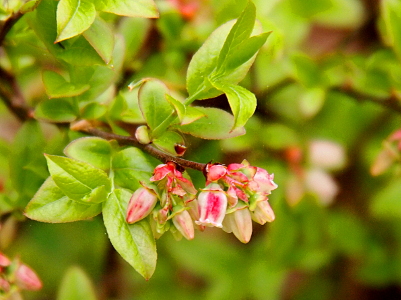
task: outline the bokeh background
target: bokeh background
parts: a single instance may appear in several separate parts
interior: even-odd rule
[[[246,126],[247,135],[223,141],[207,141],[186,137],[187,151],[186,158],[201,162],[217,161],[223,163],[240,162],[244,159],[275,174],[275,181],[279,187],[269,198],[277,219],[264,227],[254,223],[253,237],[248,244],[242,244],[232,235],[216,229],[197,232],[194,241],[177,241],[168,233],[158,240],[158,265],[153,277],[147,282],[129,266],[111,247],[100,215],[92,220],[66,224],[46,224],[24,219],[20,212],[9,213],[3,201],[0,237],[0,250],[12,257],[18,255],[40,275],[44,285],[41,291],[24,293],[25,298],[35,300],[55,299],[64,274],[72,266],[79,266],[90,278],[99,299],[219,299],[257,300],[272,299],[310,300],[333,299],[401,299],[401,182],[399,168],[400,151],[397,138],[391,135],[401,127],[401,2],[396,0],[255,0],[258,19],[265,31],[272,31],[249,74],[241,84],[255,93],[258,99],[258,109]],[[125,41],[125,58],[117,86],[124,88],[131,81],[145,77],[155,77],[162,80],[175,92],[185,95],[185,72],[191,57],[215,28],[240,14],[247,0],[158,0],[157,5],[162,16],[155,20],[102,15]],[[11,32],[6,52],[23,58],[26,65],[19,72],[24,92],[33,103],[45,95],[40,73],[42,65],[51,66],[54,62],[23,45],[36,43],[34,33],[28,29],[22,33],[16,30]],[[0,176],[3,195],[0,202],[13,194],[9,181],[11,145],[19,142],[15,136],[21,124],[1,104],[0,109]],[[196,104],[229,109],[226,98],[219,97]],[[42,124],[47,140],[55,140],[60,133],[52,125]],[[203,175],[195,171],[189,171],[196,185],[201,186],[204,182]],[[0,64],[6,64],[4,54],[0,52]],[[19,26],[24,29],[28,25],[21,18]]]

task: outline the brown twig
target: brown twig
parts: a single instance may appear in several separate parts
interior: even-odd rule
[[[205,170],[206,164],[187,160],[185,159],[173,156],[156,148],[151,144],[144,145],[139,143],[135,137],[129,136],[125,136],[119,135],[101,130],[100,129],[89,126],[85,128],[79,128],[79,131],[84,132],[91,135],[103,138],[107,140],[115,140],[121,145],[129,145],[137,147],[143,150],[159,160],[165,163],[169,161],[172,161],[185,168],[189,168],[201,171]]]
[[[24,97],[17,82],[15,77],[4,69],[0,68],[0,97],[11,112],[22,122],[27,120],[33,118],[33,112],[31,108],[26,105],[26,102]]]
[[[23,15],[22,13],[18,11],[12,15],[5,21],[4,22],[0,29],[0,46],[2,45],[5,38],[8,33],[13,26]]]

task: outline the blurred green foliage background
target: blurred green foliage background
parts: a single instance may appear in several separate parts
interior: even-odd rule
[[[401,125],[401,2],[394,0],[255,0],[257,17],[265,31],[273,31],[248,76],[241,84],[255,93],[258,99],[258,109],[247,125],[247,135],[223,141],[205,141],[187,137],[188,150],[186,158],[200,162],[217,161],[224,163],[240,162],[246,158],[252,165],[262,167],[275,174],[275,181],[280,187],[269,197],[277,219],[264,227],[254,224],[253,238],[246,246],[217,228],[196,233],[195,241],[178,241],[168,234],[158,241],[158,266],[153,277],[147,282],[112,250],[99,215],[94,220],[65,224],[47,224],[21,219],[21,215],[3,215],[0,236],[0,250],[12,257],[18,255],[39,274],[45,286],[41,291],[24,293],[26,299],[55,299],[63,276],[70,266],[76,265],[82,268],[91,279],[99,299],[248,299],[401,299],[401,182],[397,158],[392,159],[381,176],[372,176],[371,170],[378,155],[383,151],[382,142]],[[246,4],[245,0],[158,0],[157,5],[161,14],[159,19],[119,18],[108,14],[103,15],[125,41],[125,57],[119,83],[122,88],[133,80],[149,77],[159,78],[177,93],[185,93],[185,73],[190,58],[214,29],[226,21],[237,17]],[[53,62],[33,48],[22,47],[27,43],[35,45],[35,37],[22,18],[10,34],[6,52],[14,59],[19,56],[19,79],[27,98],[34,103],[44,95],[41,79],[41,65],[51,66]],[[3,191],[10,191],[8,159],[18,147],[19,140],[14,136],[20,125],[7,111],[6,106],[0,106],[0,177]],[[61,149],[66,142],[55,133],[51,125],[43,125],[47,141],[51,141],[52,149]],[[199,104],[228,108],[226,98],[219,97]],[[202,173],[189,171],[196,184],[204,181]]]

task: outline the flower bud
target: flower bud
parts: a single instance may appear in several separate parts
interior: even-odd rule
[[[247,243],[250,241],[252,233],[252,221],[251,214],[247,208],[237,210],[232,213],[226,215],[223,222],[223,230],[229,232],[233,232],[236,237],[243,243]]]
[[[38,290],[42,288],[42,283],[38,276],[37,275],[32,269],[27,266],[23,264],[20,264],[16,272],[16,281],[18,286],[23,289],[32,290]]]
[[[213,226],[221,228],[224,217],[226,212],[227,206],[227,197],[225,192],[221,188],[218,184],[210,184],[199,194],[198,199],[199,211],[200,217],[198,221],[194,222],[199,225],[203,225],[212,227]]]
[[[257,170],[253,178],[253,181],[257,183],[258,187],[257,191],[263,193],[270,194],[272,190],[276,189],[279,186],[273,182],[274,176],[274,174],[270,174],[265,170],[261,168],[257,168]]]
[[[270,205],[267,200],[263,200],[258,202],[254,211],[252,215],[252,219],[256,222],[262,225],[263,225],[267,222],[271,222],[275,220],[275,215]]]
[[[190,240],[194,238],[194,228],[192,219],[188,211],[184,210],[174,215],[172,219],[174,225],[181,234],[188,240]]]
[[[209,163],[207,173],[207,181],[210,182],[216,181],[220,179],[227,174],[227,169],[225,166],[217,164],[215,165],[210,165]]]
[[[143,219],[152,211],[155,206],[157,202],[157,197],[155,193],[150,190],[143,187],[136,190],[132,196],[130,200],[128,205],[127,212],[126,221],[131,224]]]
[[[145,125],[141,125],[143,126],[140,126],[136,129],[135,136],[139,143],[144,144],[149,144],[151,141],[149,134],[149,131],[147,126]]]

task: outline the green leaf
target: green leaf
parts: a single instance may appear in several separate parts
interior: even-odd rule
[[[166,98],[173,107],[175,110],[178,116],[181,125],[185,125],[193,122],[205,116],[205,115],[196,108],[191,106],[186,106],[180,101],[174,98],[167,94],[166,93]]]
[[[57,29],[56,16],[57,6],[58,2],[51,0],[42,0],[36,10],[33,13],[25,15],[27,16],[29,25],[32,27],[36,34],[45,45],[48,50],[55,56],[64,50],[59,44],[55,44],[54,42],[57,36]]]
[[[92,25],[91,25],[89,29],[84,32],[83,35],[100,56],[107,65],[112,57],[114,46],[114,35],[111,29],[108,24],[100,18],[96,18]]]
[[[152,18],[156,18],[159,16],[156,5],[153,0],[134,0],[136,1],[128,0],[100,0],[96,5],[98,6],[98,10],[124,16],[137,17]]]
[[[234,117],[230,114],[220,109],[212,108],[196,107],[201,112],[206,116],[187,125],[177,127],[177,130],[181,131],[181,132],[193,135],[193,136],[205,139],[224,139],[233,137],[245,134],[245,130],[243,127],[239,127],[231,131],[234,125]]]
[[[104,222],[110,241],[119,254],[142,275],[145,279],[149,279],[153,275],[156,265],[157,256],[156,245],[148,220],[145,219],[139,222],[129,225],[125,219],[128,202],[132,194],[124,190],[116,190],[112,193],[104,204],[103,209],[103,214]]]
[[[175,156],[179,155],[183,155],[177,153],[175,147],[177,145],[185,145],[184,140],[182,136],[178,133],[173,131],[166,131],[160,136],[152,141],[154,145],[163,151],[171,154]]]
[[[105,194],[110,191],[111,185],[106,173],[103,171],[98,169],[87,163],[65,157],[52,155],[45,155],[46,159],[47,159],[49,171],[54,181],[61,190],[65,194],[70,198],[74,200],[87,202],[94,201],[103,201],[106,199],[98,199],[99,193]],[[96,188],[100,188],[101,186],[105,186],[104,190],[101,189],[95,190]]]
[[[150,129],[153,130],[163,122],[173,111],[170,105],[166,99],[165,95],[169,93],[168,89],[161,81],[155,80],[147,80],[141,87],[139,91],[139,106],[144,117]]]
[[[89,28],[94,21],[96,16],[96,10],[94,4],[89,0],[60,0],[57,7],[57,34],[56,43],[70,38],[82,33]]]
[[[401,58],[401,5],[400,1],[396,0],[385,0],[381,2],[381,7],[382,17],[384,21],[386,32],[385,31],[387,41],[394,49],[400,60]]]
[[[112,167],[114,172],[114,176],[115,184],[121,187],[129,189],[134,191],[140,186],[139,181],[149,182],[149,180],[153,173],[154,167],[149,161],[142,151],[134,147],[130,147],[121,151],[114,155],[112,162]]]
[[[254,57],[262,46],[264,45],[267,39],[271,32],[267,32],[256,36],[251,37],[237,46],[228,56],[225,63],[225,74],[245,63]]]
[[[57,300],[76,300],[80,299],[91,300],[95,300],[97,299],[95,290],[93,284],[88,276],[81,268],[77,267],[70,267],[64,276],[60,287],[58,293]]]
[[[64,154],[71,158],[85,162],[90,164],[96,168],[104,170],[110,169],[111,158],[112,152],[112,148],[109,142],[101,138],[95,137],[85,137],[74,140],[64,149]]]
[[[58,53],[56,57],[63,60],[69,64],[80,67],[83,66],[91,66],[96,64],[100,65],[104,65],[104,61],[88,41],[81,35],[77,37],[63,42],[64,50]]]
[[[216,67],[218,71],[224,64],[227,58],[233,51],[238,46],[249,38],[252,32],[254,26],[256,15],[256,10],[255,6],[252,2],[248,2],[248,4],[235,23],[229,33],[219,54]]]
[[[34,112],[35,118],[42,120],[54,122],[61,122],[61,123],[74,121],[78,115],[73,104],[73,100],[68,98],[62,98],[60,99],[56,99],[46,100],[39,103]]]
[[[256,109],[257,101],[255,95],[246,89],[240,86],[221,82],[212,82],[213,86],[217,89],[225,93],[231,108],[234,115],[234,123],[231,130],[242,127],[246,124],[247,120],[252,116]]]
[[[99,119],[106,114],[107,110],[107,106],[95,102],[91,102],[83,107],[81,110],[81,112],[80,116],[82,119],[93,120]]]
[[[68,97],[76,96],[81,94],[91,87],[87,84],[75,85],[71,83],[66,81],[63,76],[55,72],[47,70],[43,72],[43,81],[47,95],[51,98],[55,98]]]
[[[55,183],[51,177],[49,177],[36,193],[25,209],[24,213],[28,218],[42,222],[57,223],[71,222],[93,218],[101,212],[102,208],[101,204],[86,204],[75,201],[67,197]]]
[[[225,23],[214,31],[191,59],[187,73],[186,85],[190,97],[200,100],[219,96],[223,93],[213,87],[210,81],[222,81],[233,84],[236,84],[244,78],[253,62],[257,51],[248,59],[249,55],[252,54],[256,46],[262,43],[265,38],[267,38],[267,34],[256,37],[250,41],[250,48],[246,49],[250,34],[260,34],[260,28],[258,23],[255,23],[254,12],[254,4],[249,4],[240,16],[236,23],[232,21]],[[226,69],[228,64],[236,69]],[[235,59],[241,59],[236,62]]]
[[[43,151],[45,144],[44,136],[38,122],[34,121],[29,121],[24,123],[18,132],[12,145],[9,164],[11,181],[16,191],[21,195],[26,195],[29,199],[33,196],[44,180],[42,176],[31,169],[42,169],[45,162],[41,154]],[[24,206],[27,203],[23,203]]]

